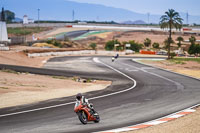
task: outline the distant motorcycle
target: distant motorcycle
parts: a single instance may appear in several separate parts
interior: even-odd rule
[[[94,112],[86,105],[82,104],[81,100],[77,106],[76,104],[76,108],[75,106],[74,110],[78,116],[78,117],[82,124],[85,124],[83,125],[87,124],[88,121],[94,121],[95,123],[99,123],[100,119],[100,117],[98,113],[96,111]]]
[[[119,54],[116,54],[118,55],[114,56],[111,58],[111,59],[113,63],[119,56]]]

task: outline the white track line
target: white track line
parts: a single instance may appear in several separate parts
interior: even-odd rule
[[[186,114],[180,114],[178,113],[187,112],[195,112],[196,110],[192,108],[195,108],[199,106],[200,106],[200,104],[195,104],[197,105],[194,105],[188,108],[184,109],[180,111],[178,111],[169,115],[159,118],[146,122],[145,122],[138,124],[126,127],[124,127],[116,129],[106,130],[108,131],[93,132],[94,133],[107,133],[107,132],[111,133],[115,133],[129,131],[140,129],[142,128],[133,128],[134,126],[147,125],[152,125],[150,126],[156,125],[167,122],[169,121],[158,121],[165,118],[174,118],[176,119],[185,115]],[[170,72],[180,75],[184,76],[186,76],[185,75],[170,71],[157,67],[149,65],[136,61],[137,62],[144,65],[150,66],[154,68],[157,68]],[[148,71],[135,67],[135,69],[140,70],[144,72],[146,72]],[[185,77],[189,77],[195,79],[200,80],[200,79],[198,79],[193,77],[187,76]],[[151,73],[149,74],[153,74],[153,75],[155,74]],[[154,76],[159,76],[157,75],[156,75]],[[133,61],[135,61],[134,59]],[[134,67],[133,65],[132,67]]]
[[[180,83],[177,82],[170,79],[157,74],[150,72],[147,71],[141,68],[136,67],[128,64],[122,63],[123,64],[127,66],[135,68],[135,69],[140,70],[144,72],[158,77],[166,80],[173,83],[177,86],[177,90],[184,90],[184,86]],[[153,67],[152,66],[152,68],[153,68]]]
[[[89,100],[96,99],[109,96],[125,92],[131,90],[136,87],[137,84],[135,80],[127,75],[116,69],[98,60],[98,58],[93,58],[93,59],[96,63],[100,63],[117,72],[121,74],[129,79],[134,82],[134,85],[131,87],[125,90],[120,91],[104,95],[91,98],[89,98]],[[3,117],[15,115],[20,114],[32,112],[42,110],[53,108],[64,106],[76,103],[74,102],[68,102],[70,103],[59,104],[57,105],[44,107],[40,108],[34,109],[23,111],[12,113],[1,115],[0,114],[0,118]]]

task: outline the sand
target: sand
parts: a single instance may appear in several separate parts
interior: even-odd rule
[[[45,62],[46,61],[50,58],[53,58],[51,57],[45,57],[29,58],[23,51],[24,49],[28,49],[30,48],[26,46],[22,46],[16,47],[18,46],[12,46],[10,51],[0,51],[0,64],[4,64],[17,65],[25,66],[36,67],[42,67]],[[32,49],[34,49],[33,47]]]

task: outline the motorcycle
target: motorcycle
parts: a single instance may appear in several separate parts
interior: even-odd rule
[[[117,61],[117,59],[119,56],[119,55],[118,53],[115,57],[114,55],[111,59],[113,63],[116,59]]]
[[[94,121],[95,123],[99,123],[100,119],[99,115],[96,111],[94,112],[86,105],[81,103],[83,102],[79,101],[80,102],[76,105],[75,106],[74,111],[78,116],[78,117],[82,124],[84,124],[84,125],[88,123],[88,121]]]

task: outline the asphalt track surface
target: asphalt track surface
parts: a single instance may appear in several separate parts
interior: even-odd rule
[[[71,38],[69,39],[75,38],[84,34],[90,31],[91,30],[80,30],[78,31],[74,31],[68,32],[64,34],[57,37],[55,38],[57,39],[61,39],[61,40],[65,38],[66,37]]]
[[[43,74],[69,76],[78,76],[109,80],[113,81],[112,85],[105,89],[105,90],[86,93],[86,97],[91,98],[116,92],[125,90],[133,87],[135,83],[130,79],[133,79],[137,82],[135,87],[128,91],[117,94],[95,99],[89,100],[95,105],[95,109],[99,112],[101,119],[100,123],[97,124],[92,122],[86,125],[82,125],[73,111],[74,104],[69,104],[74,101],[74,96],[51,100],[47,101],[24,106],[4,109],[0,109],[0,132],[5,133],[65,133],[67,132],[72,133],[78,133],[82,132],[85,133],[106,130],[137,124],[168,115],[194,105],[200,103],[200,80],[195,79],[169,72],[160,69],[147,66],[132,61],[131,58],[119,58],[116,62],[111,62],[111,57],[95,57],[105,64],[92,62],[93,65],[96,65],[96,69],[104,69],[106,72],[97,72],[97,73],[86,71],[84,72],[67,70],[59,68],[53,69],[55,70],[45,68],[43,69],[23,67],[0,65],[0,68],[4,68],[13,69],[19,71],[27,71],[32,73]],[[65,103],[69,103],[65,105],[18,114],[6,116],[2,115],[16,112],[29,110],[56,105]],[[58,61],[62,62],[66,60],[78,60],[84,57],[59,57],[48,61],[51,62]],[[93,60],[93,57],[88,57],[88,60]]]

